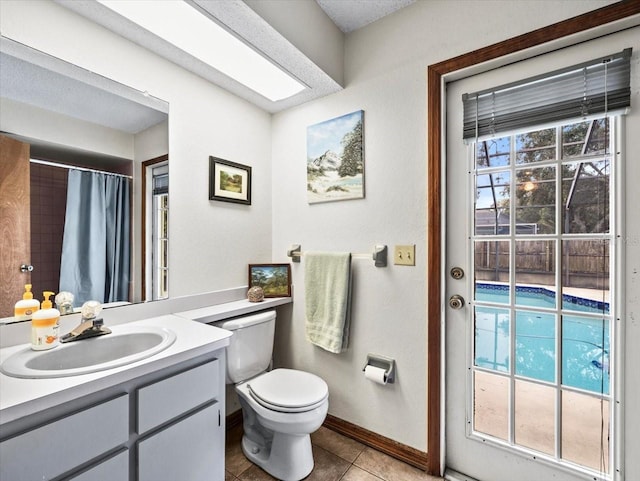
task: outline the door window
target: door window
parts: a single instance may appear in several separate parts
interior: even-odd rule
[[[615,336],[612,265],[615,255],[613,224],[615,191],[613,118],[603,117],[478,141],[472,144],[472,198],[473,314],[469,434],[587,472],[610,474],[610,458],[613,448],[611,403],[613,390],[612,362]]]
[[[152,236],[152,300],[165,299],[168,297],[168,279],[169,275],[168,262],[168,223],[169,201],[168,189],[169,187],[168,164],[154,166],[152,172],[153,195]]]

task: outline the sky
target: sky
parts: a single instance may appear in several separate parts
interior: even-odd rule
[[[363,114],[363,111],[357,111],[345,115],[316,124],[312,125],[307,128],[307,159],[314,159],[325,153],[328,149],[341,156],[343,148],[340,142],[345,134],[353,129]]]

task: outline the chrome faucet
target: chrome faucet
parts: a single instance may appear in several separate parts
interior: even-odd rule
[[[111,333],[111,330],[104,326],[102,317],[96,319],[86,320],[71,331],[60,338],[60,342],[65,343],[99,336]]]
[[[95,301],[87,301],[82,307],[82,322],[70,332],[60,337],[60,342],[64,343],[100,336],[111,333],[111,330],[104,326],[104,322],[102,318],[97,317],[102,308],[99,302]]]

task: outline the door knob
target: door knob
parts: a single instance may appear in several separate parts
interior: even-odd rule
[[[24,273],[27,272],[32,272],[34,268],[33,267],[32,265],[22,264],[20,267],[20,271]]]
[[[457,295],[452,295],[449,300],[449,305],[452,309],[456,309],[457,310],[462,308],[465,304],[464,298],[462,296],[455,294]]]

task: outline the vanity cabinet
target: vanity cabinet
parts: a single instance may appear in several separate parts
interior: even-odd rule
[[[176,480],[205,481],[214,480],[224,480],[224,433],[220,433],[220,411],[217,406],[211,405],[151,436],[141,441],[138,446],[138,481]],[[222,452],[220,458],[212,454]]]
[[[224,481],[224,395],[225,351],[221,349],[139,377],[32,416],[27,420],[22,419],[0,426],[0,480],[15,481],[54,480],[93,481],[159,481],[163,480]]]
[[[218,400],[220,396],[220,361],[216,359],[199,366],[177,374],[138,389],[137,432],[142,435],[166,422],[207,403]]]
[[[125,445],[129,438],[129,396],[125,394],[115,398],[35,428],[0,443],[0,480],[47,480],[52,479]],[[110,477],[113,481],[117,479],[124,481],[129,478]]]
[[[79,474],[70,478],[69,481],[110,481],[129,480],[129,452],[126,450],[120,452],[112,457],[102,461],[98,464]]]
[[[138,444],[138,481],[174,480],[207,481],[224,479],[224,467],[223,456],[215,456],[210,453],[224,453],[224,428],[222,420],[224,408],[219,401],[224,395],[224,379],[220,361],[216,359],[197,367],[142,388],[138,390],[138,403],[137,432],[143,435],[153,429],[153,434],[146,436]],[[186,418],[183,413],[190,413]],[[172,423],[172,419],[180,419]]]

